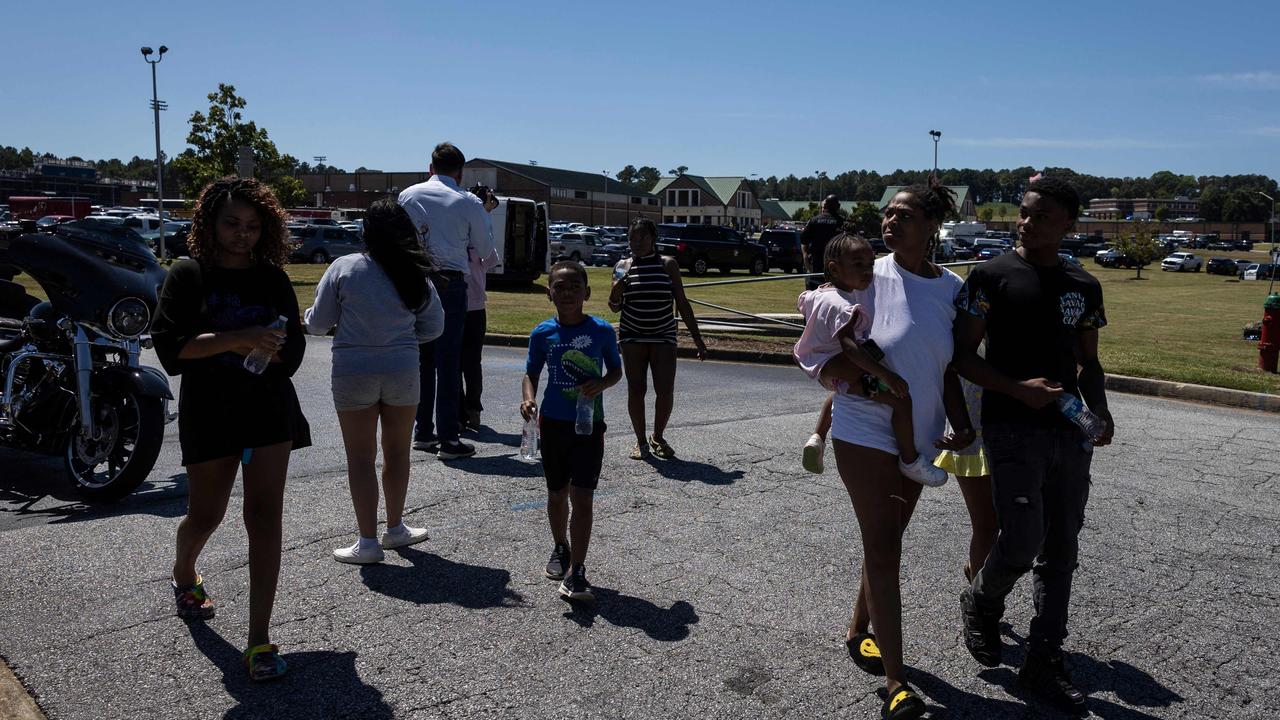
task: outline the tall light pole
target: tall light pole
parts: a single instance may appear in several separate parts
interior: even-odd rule
[[[930,130],[929,133],[933,140],[935,145],[934,162],[933,172],[936,180],[938,171],[938,145],[942,134],[941,131],[934,130]]]
[[[153,84],[153,95],[152,104],[154,119],[156,153],[157,197],[157,209],[160,232],[158,239],[161,263],[166,260],[167,250],[165,243],[165,219],[163,207],[163,162],[160,141],[159,112],[164,108],[158,98],[157,91],[156,68],[169,48],[161,44],[154,62],[150,57],[154,51],[149,47],[141,47],[140,51],[145,61],[150,65]]]
[[[820,205],[823,199],[822,191],[823,189],[822,181],[823,182],[824,171],[815,170],[815,174],[818,180],[818,188],[817,201]]]
[[[1268,295],[1272,294],[1271,291],[1274,287],[1275,274],[1276,250],[1275,224],[1276,216],[1276,200],[1271,196],[1258,190],[1258,194],[1266,198],[1272,202],[1273,206],[1270,220],[1271,238],[1271,258],[1273,265],[1271,273],[1271,281]]]
[[[607,191],[609,172],[606,170],[602,170],[602,174],[604,179],[604,195],[602,196],[603,218],[602,225],[607,227]]]

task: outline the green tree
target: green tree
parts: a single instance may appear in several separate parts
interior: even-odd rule
[[[993,220],[995,213],[995,208],[990,206],[984,206],[979,208],[978,209],[978,216],[981,221],[985,222]]]
[[[1126,256],[1136,268],[1136,278],[1141,279],[1142,267],[1146,266],[1163,254],[1164,248],[1158,243],[1156,230],[1150,222],[1136,221],[1131,224],[1131,234],[1118,236],[1114,244],[1115,249]]]
[[[661,177],[660,171],[654,166],[642,166],[637,170],[635,186],[645,190],[651,190],[657,183]]]
[[[1171,214],[1172,214],[1168,206],[1164,206],[1162,205],[1155,210],[1154,215],[1155,220],[1161,222],[1165,222],[1169,220]]]
[[[875,204],[870,202],[859,202],[849,211],[848,223],[857,232],[864,237],[870,238],[879,236],[881,231],[881,224],[882,216],[881,212]]]
[[[240,147],[247,146],[252,149],[255,163],[254,176],[271,186],[281,203],[287,207],[300,204],[307,198],[302,183],[291,175],[298,164],[296,159],[288,155],[281,155],[264,128],[259,128],[253,121],[243,122],[243,110],[248,103],[236,94],[234,86],[220,83],[216,92],[206,95],[210,105],[207,112],[196,111],[189,118],[190,131],[187,137],[188,148],[172,162],[182,180],[182,191],[193,197],[208,183],[222,176],[236,174]]]
[[[631,185],[635,184],[637,172],[637,169],[634,165],[628,164],[621,170],[616,173],[617,180],[627,185]]]
[[[668,171],[668,175],[679,176],[685,174],[689,168],[683,165],[679,165],[674,169]]]

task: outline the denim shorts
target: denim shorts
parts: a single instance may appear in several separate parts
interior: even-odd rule
[[[335,409],[340,412],[362,410],[380,403],[389,406],[415,406],[419,403],[420,391],[420,379],[418,367],[394,372],[351,375],[332,377],[331,384]]]

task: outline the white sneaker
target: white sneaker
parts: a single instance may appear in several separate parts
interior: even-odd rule
[[[812,473],[819,474],[823,472],[823,466],[826,442],[819,434],[813,433],[803,447],[802,466],[808,471]]]
[[[380,546],[366,546],[362,548],[358,539],[353,545],[333,550],[333,558],[339,562],[354,564],[375,564],[384,561],[384,552]]]
[[[899,460],[899,466],[901,474],[910,479],[930,487],[938,487],[943,485],[947,482],[948,474],[945,470],[936,466],[921,453],[915,462],[906,464]]]
[[[402,524],[400,532],[386,531],[381,536],[381,547],[386,550],[390,550],[410,546],[427,540],[429,536],[426,528],[416,528]]]

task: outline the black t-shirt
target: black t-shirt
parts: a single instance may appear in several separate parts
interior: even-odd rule
[[[973,268],[957,301],[958,310],[986,320],[986,360],[1001,373],[1019,380],[1043,377],[1061,383],[1064,391],[1079,396],[1075,350],[1080,331],[1096,330],[1106,325],[1102,291],[1098,280],[1078,266],[1060,259],[1056,265],[1049,267],[1034,266],[1016,252],[1009,252]],[[990,390],[983,394],[982,423],[1013,423],[1043,426],[1063,426],[1069,423],[1054,404],[1036,410],[1009,396]]]
[[[823,212],[809,220],[801,234],[801,242],[808,255],[813,271],[819,271],[823,266],[823,255],[827,244],[830,239],[839,233],[841,225],[843,221],[837,217]]]
[[[240,454],[243,450],[291,440],[295,449],[310,445],[309,429],[290,378],[300,368],[306,346],[295,293],[284,270],[267,264],[237,270],[203,265],[194,260],[180,260],[171,267],[160,294],[152,335],[157,355],[168,374],[183,376],[179,400],[179,436],[184,465]],[[282,362],[272,362],[263,374],[257,376],[243,368],[244,356],[232,351],[194,361],[177,357],[185,344],[199,334],[268,325],[279,316],[287,317],[287,339],[279,354]]]

